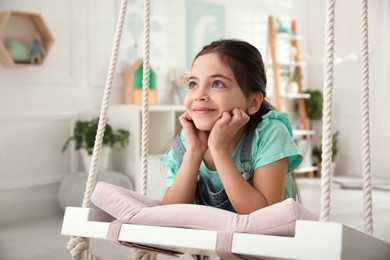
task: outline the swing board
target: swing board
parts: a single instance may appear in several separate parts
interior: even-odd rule
[[[231,248],[232,253],[247,257],[256,257],[266,259],[322,259],[326,260],[333,259],[380,260],[390,259],[390,245],[383,241],[368,234],[361,232],[341,223],[297,220],[295,236],[290,237],[243,233],[234,233]],[[130,224],[122,224],[118,240],[181,253],[205,255],[218,257],[215,251],[218,231],[195,229],[153,226]],[[106,239],[110,223],[114,218],[102,210],[86,208],[66,207],[61,234],[69,236],[76,236],[102,239]]]

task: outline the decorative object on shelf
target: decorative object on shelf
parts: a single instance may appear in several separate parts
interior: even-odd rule
[[[81,152],[82,156],[86,157],[84,160],[84,165],[87,172],[90,164],[90,157],[92,156],[99,120],[99,118],[95,118],[89,121],[84,121],[78,120],[75,125],[73,133],[73,136],[68,138],[63,146],[62,151],[63,153],[67,148],[71,141],[75,141],[75,149]],[[105,147],[112,148],[117,143],[121,149],[125,148],[129,142],[129,131],[123,129],[119,129],[114,132],[114,131],[110,124],[107,123],[105,128],[102,146],[102,152],[106,151],[108,157],[109,157],[109,150],[104,149]],[[102,158],[103,165],[109,163],[104,163],[104,159]],[[108,169],[100,169],[105,171]]]
[[[276,20],[277,26],[277,30],[276,28],[277,33],[286,33],[291,34],[291,31],[286,27],[285,27],[280,19],[280,18],[277,17]]]
[[[28,63],[30,60],[30,52],[28,46],[16,39],[11,38],[11,39],[6,40],[5,43],[7,50],[13,61],[19,63]]]
[[[142,92],[143,70],[143,61],[140,57],[130,66],[124,74],[124,98],[123,100],[124,104],[142,104]],[[149,80],[149,104],[157,104],[157,94],[156,85],[157,79],[156,74],[153,69],[150,69]]]
[[[302,78],[302,75],[294,70],[288,69],[290,70],[282,71],[281,75],[285,80],[286,84],[285,85],[285,92],[288,93],[294,93],[294,94],[299,92],[299,88],[298,81],[299,80]]]
[[[42,44],[41,38],[40,35],[37,35],[33,37],[31,50],[31,54],[30,63],[33,64],[39,65],[42,64],[44,55],[45,55],[45,50],[43,45]]]
[[[9,11],[5,12],[0,12],[0,63],[5,66],[28,66],[42,64],[47,56],[54,41],[54,39],[47,26],[43,18],[40,14],[34,13],[15,11]],[[15,59],[15,53],[10,53],[10,49],[15,48],[13,47],[6,46],[9,39],[15,40],[26,45],[28,52],[28,59],[26,53],[23,54],[23,59]],[[31,63],[31,46],[34,50],[34,54],[40,52],[41,54],[40,59],[40,63]],[[42,49],[36,53],[35,49],[39,50],[33,45],[37,44],[32,42],[31,35],[39,35],[40,44]],[[16,44],[11,42],[11,45]],[[43,48],[44,53],[41,52]]]
[[[187,69],[183,67],[184,68],[173,68],[169,70],[168,75],[168,80],[175,88],[179,101],[180,105],[184,103],[184,99],[188,89],[187,84],[189,73]]]

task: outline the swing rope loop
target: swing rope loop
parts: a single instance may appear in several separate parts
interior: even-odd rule
[[[369,57],[368,34],[368,5],[367,0],[361,0],[361,14],[360,18],[361,26],[361,69],[362,79],[361,104],[362,126],[363,143],[362,148],[362,155],[363,159],[362,166],[363,190],[365,232],[369,234],[373,234],[372,200],[371,174],[370,145],[370,132],[369,109]]]
[[[101,108],[100,112],[99,121],[93,152],[89,173],[83,200],[82,207],[86,208],[90,207],[92,194],[96,181],[97,169],[97,165],[102,145],[105,127],[106,127],[107,115],[111,90],[119,49],[127,7],[127,0],[122,0],[115,33],[113,49],[112,48],[111,58],[107,75]],[[89,239],[77,237],[72,237],[69,242],[71,250],[71,254],[74,260],[85,259],[92,260],[99,259],[89,251]]]
[[[331,168],[332,127],[332,103],[333,81],[334,53],[334,35],[335,13],[335,0],[328,0],[327,3],[326,28],[325,45],[324,79],[323,94],[324,92],[323,121],[323,130],[322,137],[323,135],[322,149],[321,190],[321,198],[320,221],[329,221],[330,212],[331,178],[330,172]]]
[[[88,238],[80,237],[74,237],[68,242],[67,247],[67,248],[71,253],[72,259],[78,260],[85,259],[95,260],[99,260],[99,258],[98,258],[89,251],[89,240]]]

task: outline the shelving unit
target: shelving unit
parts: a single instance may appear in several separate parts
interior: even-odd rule
[[[303,150],[304,156],[304,161],[298,169],[294,171],[294,174],[303,174],[312,177],[317,167],[311,165],[311,152],[312,146],[307,144],[310,143],[311,136],[314,135],[314,131],[310,129],[304,99],[310,98],[309,94],[304,93],[302,77],[302,69],[307,65],[301,61],[299,45],[298,42],[305,38],[301,35],[297,34],[297,25],[295,19],[291,23],[291,33],[278,33],[275,27],[274,17],[269,15],[268,22],[268,44],[270,55],[269,63],[272,70],[271,74],[273,82],[273,96],[275,105],[277,109],[288,113],[292,122],[293,126],[298,126],[298,128],[293,130],[294,139]],[[286,89],[282,88],[281,79],[282,72],[292,73],[298,76],[296,80],[297,88],[297,92],[288,92]],[[280,60],[281,49],[288,53]],[[297,115],[294,114],[295,106],[297,107]],[[296,101],[296,104],[290,104]]]
[[[156,199],[160,199],[165,191],[165,171],[159,162],[159,155],[163,152],[165,147],[169,142],[176,130],[180,125],[178,118],[185,110],[184,106],[180,105],[149,105],[149,119],[148,174],[147,195]],[[109,109],[108,116],[110,124],[114,127],[128,130],[130,133],[130,142],[125,150],[115,153],[113,157],[114,163],[118,168],[114,170],[128,174],[135,185],[136,192],[141,190],[140,176],[141,174],[141,135],[142,109],[142,105],[112,105]]]
[[[43,63],[49,52],[54,41],[54,39],[41,15],[36,13],[14,11],[0,12],[0,63],[5,66],[36,66],[36,64],[15,62],[11,56],[6,46],[6,41],[10,39],[16,40],[19,43],[31,49],[33,38],[38,35],[41,39],[41,43],[46,53],[43,55],[41,64]]]

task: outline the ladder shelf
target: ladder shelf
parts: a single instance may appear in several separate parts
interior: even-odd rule
[[[295,20],[291,20],[291,33],[279,32],[275,27],[274,16],[269,16],[268,21],[268,48],[270,52],[268,64],[270,69],[270,75],[273,82],[273,92],[274,102],[277,110],[292,114],[291,108],[287,108],[288,102],[297,101],[295,107],[297,111],[296,119],[291,123],[299,125],[299,130],[294,130],[294,138],[298,143],[302,140],[310,140],[314,134],[314,130],[310,129],[305,102],[305,99],[310,99],[310,94],[305,93],[302,78],[302,68],[306,68],[306,63],[301,60],[298,41],[302,41],[305,38],[297,33],[297,24]],[[317,167],[313,166],[303,166],[299,171],[299,173],[305,172],[308,176],[313,177]],[[290,84],[290,90],[281,87],[282,83],[281,75],[284,73],[287,77],[287,81],[293,81],[295,85],[293,88]],[[281,50],[285,51],[288,50],[288,55],[282,59],[279,57]]]

